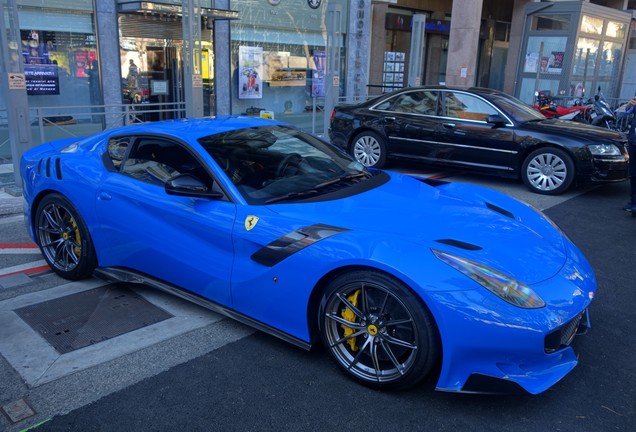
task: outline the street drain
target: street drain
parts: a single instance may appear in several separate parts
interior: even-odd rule
[[[112,284],[21,308],[14,311],[61,354],[67,353],[156,323],[172,317],[172,315],[152,304],[123,284]]]

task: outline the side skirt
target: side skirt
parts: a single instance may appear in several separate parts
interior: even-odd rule
[[[129,283],[142,284],[162,291],[171,294],[215,312],[233,319],[258,330],[271,335],[306,350],[311,350],[312,344],[251,318],[232,309],[212,301],[174,285],[133,270],[122,268],[109,267],[95,269],[94,276],[109,282],[124,282]]]

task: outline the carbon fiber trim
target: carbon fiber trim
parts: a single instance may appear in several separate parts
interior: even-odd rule
[[[343,232],[349,231],[349,229],[341,228],[323,224],[317,224],[299,229],[275,240],[251,255],[252,260],[265,266],[272,267],[297,252],[321,240]]]

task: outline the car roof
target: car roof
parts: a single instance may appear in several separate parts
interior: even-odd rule
[[[459,91],[465,91],[480,94],[506,94],[495,89],[480,87],[465,87],[455,86],[433,85],[427,85],[423,86],[406,87],[390,93],[398,93],[403,91],[422,90],[436,90]]]
[[[265,126],[284,125],[285,123],[269,119],[262,119],[258,117],[242,116],[224,116],[220,117],[200,118],[190,118],[169,120],[126,126],[112,130],[107,131],[109,135],[138,134],[161,134],[177,136],[192,140],[196,140],[202,137],[233,130]]]

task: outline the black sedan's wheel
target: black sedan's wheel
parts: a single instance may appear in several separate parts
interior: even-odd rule
[[[38,206],[34,219],[36,236],[42,253],[50,267],[59,275],[67,279],[78,280],[91,276],[97,264],[96,254],[88,231],[76,208],[66,198],[59,194],[52,194],[45,197]]]
[[[367,167],[374,168],[379,168],[383,166],[386,160],[386,147],[381,137],[376,132],[366,131],[357,135],[354,139],[351,149],[351,153],[355,160]]]
[[[570,156],[561,149],[547,147],[538,149],[531,153],[525,160],[522,167],[522,178],[524,182],[532,191],[543,194],[556,195],[562,193],[569,188],[574,178],[575,171],[574,164]]]
[[[366,271],[357,271],[340,276],[329,284],[322,299],[319,323],[323,342],[332,356],[345,372],[358,381],[368,386],[384,388],[405,388],[414,385],[430,371],[438,351],[438,339],[437,330],[430,313],[407,287],[400,282],[381,273]]]

